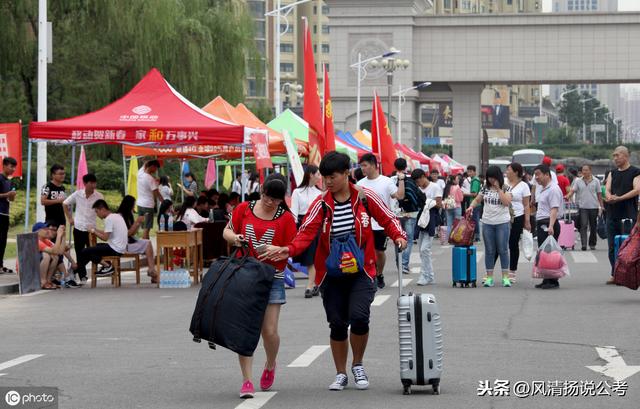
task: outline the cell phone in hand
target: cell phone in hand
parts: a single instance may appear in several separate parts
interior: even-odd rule
[[[262,243],[260,244],[259,244],[254,248],[257,253],[262,253],[266,251],[267,249],[267,244],[263,243]]]

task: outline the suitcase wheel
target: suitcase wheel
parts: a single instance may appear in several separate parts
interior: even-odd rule
[[[411,385],[404,385],[403,388],[403,394],[406,395],[411,395]]]
[[[452,283],[452,287],[456,288],[457,287],[457,283],[455,281]]]
[[[438,395],[440,394],[439,389],[439,385],[433,385],[433,393],[434,395]]]
[[[477,286],[477,285],[476,281],[475,281],[471,283],[472,288],[476,288]]]
[[[201,338],[197,337],[193,337],[193,341],[197,343],[201,343]]]

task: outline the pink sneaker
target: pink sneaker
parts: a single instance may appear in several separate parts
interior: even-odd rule
[[[249,398],[253,398],[255,393],[255,390],[253,385],[251,381],[249,380],[242,384],[242,387],[240,391],[240,398],[246,399]]]
[[[272,386],[275,380],[275,367],[271,370],[270,370],[265,367],[262,374],[260,384],[262,390],[265,391],[269,390]]]

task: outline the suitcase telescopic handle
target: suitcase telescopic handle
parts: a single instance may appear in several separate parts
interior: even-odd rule
[[[397,246],[396,247],[397,257],[398,281],[398,285],[399,297],[402,297],[403,286],[402,267],[402,250],[400,245],[399,245]]]

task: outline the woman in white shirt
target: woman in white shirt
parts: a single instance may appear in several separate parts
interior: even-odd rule
[[[496,254],[499,254],[502,271],[502,283],[504,287],[511,287],[508,271],[509,256],[508,245],[511,216],[510,214],[511,194],[506,192],[504,188],[504,175],[498,166],[492,165],[487,168],[486,175],[486,184],[474,199],[466,213],[469,218],[474,208],[483,203],[482,232],[485,249],[485,262],[486,274],[483,280],[483,287],[493,287],[494,283],[493,272],[496,262]]]
[[[207,222],[208,218],[200,216],[195,209],[196,199],[194,196],[186,196],[181,208],[178,212],[176,220],[185,223],[187,230],[191,230],[195,224],[202,222]]]
[[[511,205],[513,212],[513,221],[511,225],[509,240],[510,267],[509,278],[513,284],[516,278],[516,274],[519,258],[519,242],[524,228],[531,232],[530,213],[530,201],[531,193],[529,185],[523,181],[524,170],[521,164],[514,162],[507,166],[506,172],[507,180],[507,192],[511,193],[512,200]]]
[[[159,184],[160,184],[159,188],[159,192],[162,197],[163,200],[172,200],[173,192],[173,190],[171,186],[169,177],[167,176],[161,176],[160,179]]]
[[[306,169],[300,186],[293,191],[291,202],[291,211],[297,218],[299,228],[310,205],[323,192],[315,186],[320,181],[321,177],[317,166],[309,165]],[[317,238],[313,242],[301,255],[294,257],[294,261],[303,265],[308,269],[308,276],[307,287],[305,291],[305,298],[309,298],[319,295],[319,291],[318,287],[314,285],[315,281],[315,276],[314,257],[317,245]]]

